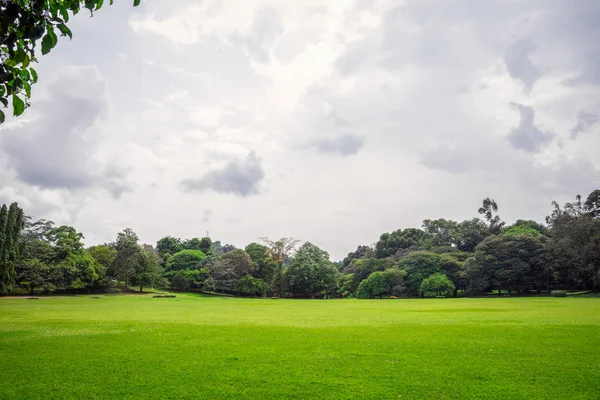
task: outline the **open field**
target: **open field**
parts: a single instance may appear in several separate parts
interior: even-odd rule
[[[447,399],[600,399],[600,298],[554,298],[387,300],[290,300],[213,298],[178,294],[176,299],[154,299],[149,296],[105,296],[93,300],[89,296],[40,298],[35,300],[0,298],[0,399],[69,398],[139,398],[150,399],[183,398],[266,398]]]

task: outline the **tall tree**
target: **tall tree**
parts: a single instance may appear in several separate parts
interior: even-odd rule
[[[482,282],[485,290],[498,289],[499,296],[502,290],[508,290],[509,295],[516,290],[524,290],[532,288],[535,284],[532,279],[543,260],[544,247],[540,238],[525,234],[519,235],[498,235],[490,236],[479,245],[475,253],[475,262],[479,265],[477,275],[470,279],[477,279]]]
[[[482,207],[479,208],[478,212],[485,217],[489,224],[489,233],[495,235],[500,234],[505,223],[501,221],[501,218],[497,215],[498,207],[494,199],[487,198],[483,200]]]
[[[116,241],[112,245],[116,252],[115,258],[112,265],[111,270],[115,277],[120,280],[125,282],[126,289],[139,269],[144,257],[142,248],[138,243],[139,239],[136,233],[131,228],[127,228],[118,234]]]
[[[408,252],[418,250],[424,245],[429,238],[429,235],[421,229],[411,228],[404,229],[406,230],[399,229],[391,233],[384,233],[376,244],[375,254],[377,258],[381,258],[394,257],[398,258],[407,254]]]
[[[172,255],[184,249],[181,240],[177,238],[171,236],[167,236],[160,239],[157,243],[156,249],[162,259],[165,261]]]
[[[15,264],[19,257],[20,249],[19,240],[24,224],[24,217],[23,210],[19,207],[17,203],[12,203],[8,208],[5,204],[0,209],[0,294],[6,294],[12,292],[12,286],[15,282],[16,275],[15,270]]]
[[[294,256],[290,261],[286,273],[286,279],[288,283],[288,288],[292,294],[307,295],[312,298],[322,294],[327,296],[333,293],[336,288],[337,278],[339,273],[329,259],[329,254],[325,251],[314,245],[309,242],[305,242],[298,250]]]
[[[430,236],[429,240],[432,245],[437,247],[450,246],[456,246],[459,241],[459,236],[458,223],[454,221],[441,218],[435,220],[425,219],[422,224],[422,229]]]
[[[462,251],[467,252],[473,252],[479,243],[480,243],[488,236],[488,228],[482,220],[478,218],[472,218],[474,219],[464,221],[458,224],[458,239],[457,248]]]
[[[279,277],[275,277],[278,283],[279,287],[273,289],[277,291],[281,297],[284,295],[283,265],[288,259],[295,248],[300,241],[291,237],[289,238],[282,238],[276,241],[271,240],[267,237],[262,237],[261,240],[268,246],[271,259],[276,263],[277,267],[276,273]]]
[[[255,277],[263,279],[266,282],[271,282],[276,271],[277,265],[271,257],[267,247],[263,245],[256,243],[251,243],[245,247],[245,251],[256,264],[258,268]]]

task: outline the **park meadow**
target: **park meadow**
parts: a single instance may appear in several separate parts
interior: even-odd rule
[[[597,399],[600,393],[600,297],[557,297],[366,300],[341,299],[337,300],[252,299],[177,293],[174,298],[156,298],[151,294],[137,295],[67,296],[41,297],[37,300],[0,298],[0,398],[5,399],[167,399],[227,398],[278,399],[558,399]]]

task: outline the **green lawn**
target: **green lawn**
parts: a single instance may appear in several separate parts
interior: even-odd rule
[[[0,399],[100,398],[183,399],[211,398],[284,399],[350,398],[363,399],[600,399],[600,298],[520,298],[401,300],[290,300],[211,298],[179,294],[176,299],[154,299],[150,296],[112,296],[93,299],[89,296],[41,298],[37,300],[0,298]]]

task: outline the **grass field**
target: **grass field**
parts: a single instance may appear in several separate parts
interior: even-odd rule
[[[290,300],[209,298],[196,295],[178,295],[176,299],[154,299],[150,296],[118,295],[92,299],[88,296],[42,298],[35,300],[0,298],[0,399],[100,398],[187,399],[205,398],[296,399],[338,398],[375,399],[600,399],[600,299],[557,298],[381,300]]]

